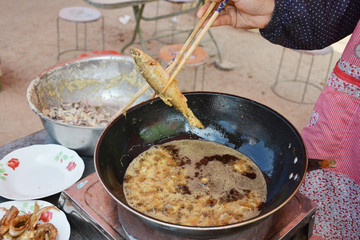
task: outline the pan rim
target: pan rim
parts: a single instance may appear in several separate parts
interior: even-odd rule
[[[303,140],[299,132],[289,120],[273,109],[263,104],[251,99],[232,94],[213,91],[194,91],[190,92],[183,92],[185,97],[193,95],[221,95],[244,100],[251,102],[265,109],[269,110],[281,118],[291,129],[301,141],[303,149],[305,162],[304,174],[299,178],[298,185],[294,191],[290,194],[288,198],[276,207],[275,207],[268,212],[259,215],[253,218],[243,221],[231,224],[212,226],[192,226],[175,224],[159,220],[152,217],[148,216],[125,204],[114,195],[109,188],[105,185],[103,177],[99,174],[98,155],[100,144],[108,130],[123,116],[126,116],[126,113],[120,115],[111,122],[105,129],[100,136],[95,148],[94,159],[95,171],[102,185],[113,199],[124,208],[137,216],[150,222],[155,223],[164,228],[173,228],[178,230],[193,231],[199,231],[203,232],[210,231],[229,230],[234,228],[245,227],[250,224],[263,221],[280,209],[285,205],[295,196],[304,180],[308,167],[308,154]],[[157,101],[162,101],[159,97],[147,100],[129,108],[127,112],[133,111],[142,106]]]

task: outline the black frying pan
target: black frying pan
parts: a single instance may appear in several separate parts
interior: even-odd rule
[[[173,108],[166,105],[158,98],[144,102],[132,108],[124,115],[119,116],[105,129],[99,140],[94,154],[96,171],[100,180],[105,188],[120,205],[137,216],[154,226],[190,236],[215,236],[220,235],[224,232],[235,231],[256,223],[271,215],[289,201],[296,193],[306,173],[308,161],[304,144],[300,135],[293,125],[282,116],[273,110],[252,100],[228,94],[205,92],[186,93],[189,107],[204,125],[205,129],[191,129],[185,118]],[[266,176],[268,193],[266,203],[260,215],[252,219],[235,224],[215,227],[192,227],[166,223],[146,216],[133,209],[126,203],[122,189],[123,178],[128,165],[138,154],[146,150],[152,145],[180,139],[203,139],[217,142],[233,148],[247,155],[256,163]]]

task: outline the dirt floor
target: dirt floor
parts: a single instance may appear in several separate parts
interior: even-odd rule
[[[0,103],[0,146],[44,128],[34,112],[29,108],[26,98],[26,90],[31,80],[41,72],[57,63],[57,35],[56,20],[59,10],[64,7],[73,6],[91,6],[84,1],[76,0],[40,0],[34,1],[17,0],[13,1],[0,1],[0,54],[2,75],[1,80]],[[213,62],[219,59],[213,42],[207,41],[201,44],[211,57],[206,64],[204,90],[225,92],[249,98],[269,106],[287,118],[299,131],[306,124],[312,112],[313,104],[304,104],[291,102],[280,97],[273,92],[271,87],[276,79],[282,51],[282,47],[270,43],[259,35],[257,31],[241,31],[226,27],[211,29],[221,49],[223,59],[221,66],[229,67],[236,66],[232,71],[219,70]],[[105,49],[119,51],[130,40],[135,24],[133,12],[131,6],[119,9],[99,9],[105,19]],[[314,62],[312,82],[322,87],[324,83],[329,59],[329,55],[316,57]],[[87,24],[88,50],[101,50],[101,25],[99,21]],[[61,45],[62,50],[74,48],[74,23],[60,21]],[[289,51],[280,75],[280,79],[292,79],[295,72],[299,54]],[[182,89],[187,91],[192,90],[192,85],[194,69],[189,67],[182,71],[183,76],[178,76]],[[298,100],[302,98],[303,86],[290,84],[283,88],[279,88],[281,93]],[[166,44],[167,39],[160,41],[154,40],[147,43],[148,50],[155,58],[160,48]],[[177,18],[177,27],[193,27],[193,13]],[[145,37],[152,37],[155,31],[155,22],[142,22],[141,26]],[[173,23],[172,19],[164,19],[157,22],[158,29],[157,34],[169,29]],[[319,89],[309,86],[306,97],[306,101],[314,101],[320,93]],[[304,68],[300,68],[299,75],[301,79],[305,79],[311,56],[303,56]],[[344,47],[344,42],[340,42],[336,46],[331,63],[331,70],[340,55],[339,51]],[[171,12],[173,6],[164,1],[159,1],[159,13]],[[153,16],[158,6],[155,2],[146,5],[144,15]],[[83,52],[72,52],[61,55],[60,62],[77,57]],[[123,25],[118,19],[127,15],[131,17],[130,21]],[[79,45],[83,44],[83,28],[79,25]],[[123,53],[129,55],[129,48]],[[196,90],[201,90],[198,83]],[[178,37],[176,41],[184,41]]]

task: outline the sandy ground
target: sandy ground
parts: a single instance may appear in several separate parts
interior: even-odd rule
[[[2,72],[0,98],[0,146],[44,128],[38,118],[29,108],[26,98],[26,90],[30,82],[39,73],[57,63],[57,43],[56,18],[59,10],[64,7],[71,6],[89,6],[86,2],[77,0],[55,0],[51,1],[43,0],[32,1],[22,0],[0,1],[0,55]],[[313,104],[300,104],[285,100],[272,92],[271,86],[275,81],[282,51],[282,47],[270,43],[264,39],[255,31],[241,31],[226,27],[220,27],[212,30],[220,46],[225,66],[236,65],[235,69],[231,71],[224,71],[215,67],[214,60],[218,59],[214,45],[209,41],[201,45],[209,52],[210,58],[206,63],[205,82],[204,90],[225,92],[249,98],[269,106],[287,118],[299,131],[306,124],[312,112]],[[125,43],[129,41],[135,25],[133,12],[131,6],[120,9],[99,9],[105,18],[105,49],[119,51]],[[323,87],[329,56],[316,57],[313,70],[314,76],[311,82]],[[63,49],[74,48],[74,24],[68,22],[60,21],[61,45]],[[88,48],[92,50],[101,50],[101,39],[100,22],[95,22],[88,25]],[[284,79],[291,79],[299,56],[289,52],[280,77]],[[185,68],[182,72],[184,81],[178,76],[183,90],[192,90],[191,86],[194,72],[192,68]],[[302,86],[290,85],[280,90],[285,94],[299,100],[302,95]],[[145,37],[151,37],[154,32],[155,22],[143,22],[141,26]],[[178,18],[178,27],[193,26],[193,15],[189,14]],[[154,40],[146,44],[150,52],[155,56],[164,43]],[[339,42],[336,47],[331,63],[331,69],[339,57],[345,43]],[[305,98],[312,101],[319,95],[320,90],[310,87]],[[305,79],[310,59],[309,55],[303,57],[305,68],[300,68],[300,77]],[[145,9],[145,15],[153,16],[157,7],[156,3],[149,3]],[[71,52],[61,56],[60,62],[80,56],[81,52]],[[160,1],[160,12],[171,12],[172,6],[164,1]],[[159,28],[169,28],[172,23],[171,19],[165,19],[158,22]],[[128,15],[132,18],[127,24],[120,23],[119,18]],[[80,44],[82,43],[82,26],[79,30]],[[128,48],[124,54],[129,54]]]

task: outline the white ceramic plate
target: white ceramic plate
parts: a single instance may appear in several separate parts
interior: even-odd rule
[[[76,152],[60,145],[52,144],[35,145],[15,150],[4,157],[0,162],[0,195],[8,199],[17,200],[24,200],[37,199],[49,196],[55,194],[64,190],[72,185],[80,179],[84,171],[84,162]]]
[[[68,240],[70,237],[70,225],[67,219],[65,214],[60,210],[52,209],[43,213],[40,218],[39,223],[41,224],[45,222],[49,222],[53,224],[57,228],[58,232],[57,240]],[[5,209],[10,209],[11,206],[15,206],[20,211],[20,215],[24,213],[31,213],[34,211],[35,201],[11,201],[5,202],[0,204],[0,207],[7,208]],[[50,203],[45,201],[38,200],[36,201],[40,208],[48,206],[54,206]],[[0,209],[0,220],[5,213],[4,210]]]

